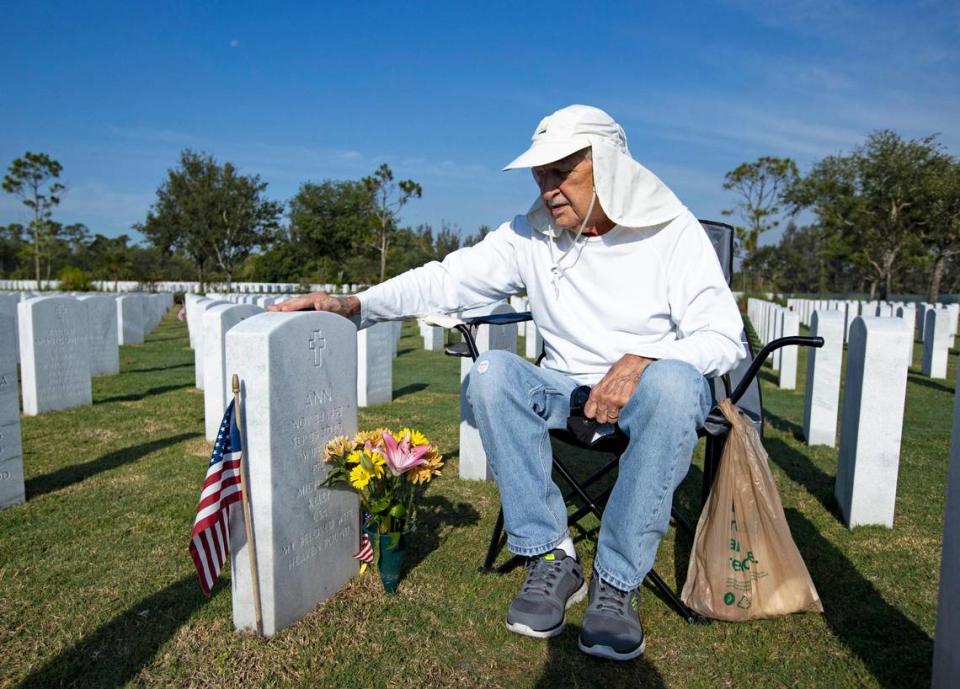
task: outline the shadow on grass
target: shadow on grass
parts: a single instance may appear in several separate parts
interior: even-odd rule
[[[407,348],[403,349],[398,349],[397,351],[397,355],[398,357],[412,352],[415,351],[413,348]]]
[[[194,431],[160,439],[108,453],[94,460],[80,464],[67,466],[50,473],[29,479],[26,483],[26,493],[28,498],[32,498],[67,487],[85,480],[100,473],[137,460],[153,452],[202,435]]]
[[[184,335],[173,335],[175,336],[161,337],[152,337],[148,336],[145,340],[143,344],[151,344],[157,342],[172,341],[179,340],[188,341],[188,336]]]
[[[918,384],[922,386],[930,388],[937,391],[953,394],[954,390],[947,385],[931,379],[922,374],[916,374],[910,373],[908,377],[909,382]]]
[[[159,649],[194,612],[205,604],[206,600],[200,591],[195,576],[190,575],[181,579],[139,602],[96,630],[28,676],[18,685],[21,689],[57,687],[96,687],[108,689],[124,686],[151,662]]]
[[[168,371],[183,368],[191,368],[195,365],[192,363],[185,363],[166,366],[162,366],[147,368],[128,369],[122,373],[142,373],[164,371]]]
[[[764,420],[768,421],[774,429],[791,434],[796,439],[800,441],[804,441],[803,429],[801,425],[795,422],[773,414],[768,410],[764,410]]]
[[[590,657],[578,649],[579,626],[575,624],[568,624],[563,633],[548,640],[548,658],[539,679],[533,686],[539,689],[552,689],[577,686],[592,687],[598,686],[617,687],[642,687],[646,689],[666,689],[666,683],[652,663],[643,655],[632,661],[619,662]]]
[[[441,538],[445,538],[449,535],[440,535],[448,526],[457,529],[476,525],[480,519],[479,511],[465,502],[453,503],[445,496],[437,494],[427,494],[417,507],[416,516],[417,530],[407,549],[403,570],[404,576],[412,570],[440,545]]]
[[[805,487],[823,506],[829,513],[842,522],[842,516],[834,494],[835,476],[828,474],[812,463],[808,457],[780,439],[767,437],[763,442],[770,458],[774,462],[795,482]]]
[[[413,383],[404,386],[393,391],[393,399],[395,400],[401,397],[419,392],[429,387],[429,384],[425,383]]]
[[[880,685],[888,689],[900,689],[906,687],[929,687],[933,642],[929,635],[900,611],[885,601],[882,594],[856,568],[839,549],[819,532],[817,527],[796,510],[787,507],[785,513],[796,543],[805,561],[822,600],[828,625],[836,638],[861,660]],[[903,576],[913,576],[906,569]]]
[[[779,373],[770,367],[768,366],[763,366],[759,371],[757,376],[758,380],[764,380],[773,385],[779,386]]]
[[[151,388],[141,393],[134,393],[125,395],[103,398],[95,400],[94,404],[98,404],[139,401],[149,397],[154,396],[181,389],[193,387],[193,383],[182,383],[184,384],[159,386]]]

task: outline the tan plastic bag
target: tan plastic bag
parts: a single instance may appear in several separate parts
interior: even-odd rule
[[[729,621],[741,621],[778,616],[800,611],[823,612],[822,604],[802,558],[792,538],[768,463],[768,456],[752,423],[727,399],[720,403],[721,411],[732,426],[725,445],[720,466],[708,500],[698,522],[686,580],[680,599],[691,608],[711,618]]]

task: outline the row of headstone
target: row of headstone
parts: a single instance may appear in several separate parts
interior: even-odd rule
[[[839,445],[835,492],[843,518],[850,528],[871,524],[893,528],[909,359],[904,355],[911,343],[913,320],[911,316],[856,316],[850,324],[842,414],[838,414],[847,312],[825,301],[810,314],[810,335],[824,338],[824,347],[808,350],[807,373],[804,395],[803,433],[808,445],[835,446],[839,421]],[[783,335],[779,323],[792,312],[762,300],[751,300],[747,307],[762,341],[767,342]]]
[[[915,334],[919,330],[922,345],[921,372],[930,378],[945,379],[949,354],[957,334],[960,304],[943,304],[865,301],[849,300],[826,300],[788,299],[788,306],[799,313],[801,322],[810,326],[813,311],[835,310],[842,315],[845,324],[844,339],[848,342],[851,323],[857,316],[872,316],[884,318],[899,318],[907,324],[909,336],[904,347],[904,353],[909,366],[913,366]]]
[[[143,341],[143,336],[157,324],[170,301],[171,295],[112,295],[84,294],[79,296],[63,295],[31,297],[17,303],[16,326],[10,330],[18,332],[19,347],[10,347],[14,353],[19,349],[24,414],[31,415],[92,404],[91,375],[116,374],[119,370],[118,344],[130,344]]]
[[[748,302],[748,316],[753,324],[763,346],[777,339],[799,335],[800,322],[797,314],[781,305],[763,300],[751,298]],[[797,376],[798,348],[794,346],[787,346],[774,351],[770,359],[772,368],[779,372],[778,384],[780,389],[789,390],[796,389]]]

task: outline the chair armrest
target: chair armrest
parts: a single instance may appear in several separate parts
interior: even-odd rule
[[[507,313],[495,314],[465,318],[462,322],[472,326],[485,324],[494,325],[504,325],[523,322],[532,320],[532,314],[529,312],[516,312],[514,313]]]
[[[820,348],[825,344],[822,337],[789,336],[770,341],[765,345],[754,359],[745,375],[729,398],[732,403],[736,404],[745,393],[766,359],[772,352],[785,346],[793,345]]]
[[[446,329],[452,329],[464,323],[464,321],[452,316],[441,314],[432,314],[422,317],[422,319],[427,325],[439,327]]]

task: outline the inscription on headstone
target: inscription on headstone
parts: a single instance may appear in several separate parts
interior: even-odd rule
[[[89,355],[87,340],[87,310],[85,305],[72,297],[38,297],[19,304],[22,393],[24,413],[32,416],[47,411],[67,409],[92,403]]]
[[[119,355],[117,325],[117,310],[115,298],[110,296],[93,295],[77,297],[87,307],[88,323],[88,346],[90,354],[90,371],[92,375],[112,375],[119,373]]]

